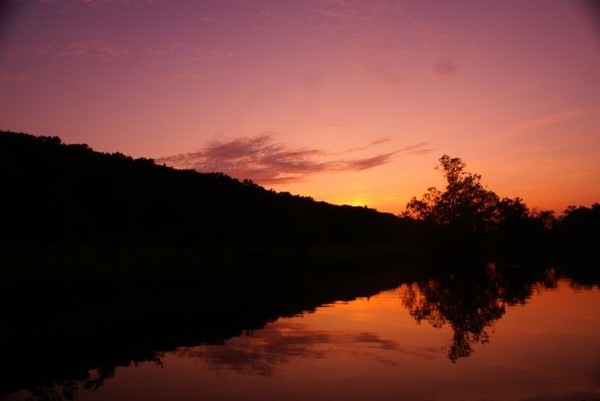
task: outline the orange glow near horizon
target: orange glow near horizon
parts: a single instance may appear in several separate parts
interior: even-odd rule
[[[451,2],[323,0],[297,1],[274,0],[194,2],[133,0],[55,1],[7,2],[0,14],[0,129],[59,136],[67,143],[87,143],[96,150],[148,157],[166,164],[203,171],[221,171],[240,179],[248,178],[264,186],[338,204],[363,205],[398,214],[409,199],[443,183],[434,167],[443,153],[464,159],[470,172],[482,174],[484,184],[501,196],[522,197],[529,206],[560,212],[570,204],[588,206],[600,200],[600,28],[592,2],[566,0],[482,2],[474,0]]]

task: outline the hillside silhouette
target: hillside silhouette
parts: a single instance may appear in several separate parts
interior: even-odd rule
[[[249,180],[241,181],[220,173],[201,173],[191,170],[179,170],[156,164],[153,160],[144,158],[135,159],[120,153],[107,154],[94,151],[86,145],[66,145],[57,137],[48,137],[9,132],[0,132],[0,171],[4,195],[0,201],[4,216],[0,244],[53,245],[70,244],[115,245],[177,245],[181,246],[216,245],[252,245],[301,248],[313,244],[350,243],[385,243],[399,240],[411,221],[363,207],[336,206],[310,198],[266,190]]]
[[[203,173],[192,170],[180,170],[157,164],[151,159],[130,157],[120,153],[100,153],[83,144],[64,145],[59,138],[0,131],[0,175],[4,194],[0,199],[3,229],[0,233],[0,245],[37,246],[80,246],[251,247],[304,250],[314,246],[321,247],[365,245],[407,250],[420,257],[451,254],[474,255],[520,255],[560,250],[570,254],[596,254],[600,246],[600,204],[596,203],[591,208],[570,206],[559,218],[553,212],[531,209],[519,198],[501,198],[482,184],[480,175],[468,172],[463,160],[445,155],[441,157],[439,169],[447,181],[445,189],[430,188],[421,199],[413,198],[406,206],[406,211],[401,217],[364,207],[338,206],[301,196],[266,189],[249,180],[240,181],[219,172]]]

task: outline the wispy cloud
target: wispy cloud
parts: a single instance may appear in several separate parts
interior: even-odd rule
[[[147,47],[144,49],[146,64],[152,68],[165,67],[169,68],[168,81],[177,81],[183,79],[207,79],[209,76],[222,75],[221,73],[217,74],[199,73],[198,64],[218,63],[222,62],[227,63],[231,60],[239,58],[241,54],[225,49],[201,49],[187,46],[179,42],[153,47]],[[188,71],[191,67],[195,71]]]
[[[345,150],[344,154],[345,153],[348,153],[367,150],[375,146],[386,143],[391,141],[391,139],[389,138],[379,138],[368,144],[364,146],[356,147]]]
[[[389,67],[382,63],[378,63],[368,67],[367,71],[383,85],[388,88],[397,89],[401,87],[404,83],[404,79],[399,72],[394,69]]]
[[[513,127],[501,135],[504,136],[512,136],[538,129],[553,126],[568,121],[576,119],[583,116],[594,112],[598,112],[598,110],[593,110],[575,109],[573,110],[567,110],[543,117],[523,122]]]
[[[202,149],[195,152],[160,158],[155,161],[178,168],[191,169],[203,172],[223,172],[239,179],[249,178],[260,184],[279,184],[303,180],[309,175],[326,172],[337,171],[361,171],[389,163],[396,156],[402,153],[409,154],[420,154],[432,152],[426,142],[402,148],[361,158],[345,159],[332,159],[329,153],[319,149],[310,149],[304,148],[296,149],[275,141],[275,133],[266,133],[255,137],[247,138],[237,138],[225,141],[214,140],[210,142]],[[387,139],[380,139],[363,148],[366,150],[380,143],[387,142]]]
[[[81,4],[86,5],[92,7],[97,7],[101,6],[117,4],[122,5],[139,7],[146,4],[151,4],[155,2],[155,0],[71,0],[67,1],[63,0],[37,0],[42,3],[46,3],[69,4],[67,3],[76,4]]]
[[[26,75],[22,73],[17,73],[13,74],[0,72],[0,85],[3,84],[7,83],[14,82],[24,81],[28,79],[27,75]]]
[[[454,78],[459,72],[459,68],[457,64],[453,60],[447,59],[437,61],[432,67],[432,70],[434,75],[440,78]]]
[[[393,15],[404,15],[404,10],[400,0],[372,0],[368,1],[360,0],[321,0],[313,11],[318,14],[339,20],[352,23],[370,21],[376,21],[382,17]]]
[[[348,20],[354,16],[353,14],[350,14],[343,12],[327,9],[315,9],[315,12],[324,15],[331,17],[339,18],[344,20]]]
[[[118,46],[108,41],[102,40],[90,40],[88,41],[79,41],[60,46],[51,45],[39,46],[35,48],[34,53],[40,56],[48,56],[54,59],[60,59],[72,57],[81,57],[94,59],[104,61],[111,61],[115,59],[129,55],[129,49]]]
[[[195,73],[179,72],[175,72],[168,75],[168,81],[171,82],[188,81],[186,80],[199,81],[203,81],[208,79],[215,78],[221,74],[209,73]]]
[[[218,61],[234,59],[239,57],[239,54],[231,51],[225,50],[193,50],[188,56],[181,60],[181,61],[185,63],[203,61]]]
[[[148,53],[154,56],[158,56],[171,55],[175,53],[182,47],[182,43],[174,43],[167,46],[159,47],[147,47],[146,49],[147,53]]]
[[[332,119],[328,120],[324,120],[316,124],[314,126],[323,127],[346,128],[350,125],[348,121],[343,119]]]
[[[340,162],[340,170],[351,170],[358,171],[365,170],[385,164],[389,163],[391,160],[399,151],[394,151],[387,153],[381,154],[365,158],[345,161]]]
[[[428,154],[436,150],[430,147],[428,142],[421,142],[416,144],[408,146],[407,146],[400,150],[401,151],[407,154],[412,155],[423,155]]]

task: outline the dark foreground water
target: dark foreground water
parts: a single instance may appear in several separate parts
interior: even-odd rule
[[[88,380],[68,381],[30,391],[26,390],[5,396],[2,400],[51,399],[73,399],[85,401],[136,400],[384,400],[454,401],[467,400],[587,401],[600,400],[600,291],[597,284],[581,286],[566,278],[555,277],[551,270],[543,280],[512,285],[500,278],[492,267],[485,272],[488,281],[470,281],[469,277],[452,275],[406,283],[371,297],[323,305],[312,312],[273,321],[263,328],[224,340],[222,344],[181,347],[169,352],[157,353],[155,360],[125,366],[90,370]]]

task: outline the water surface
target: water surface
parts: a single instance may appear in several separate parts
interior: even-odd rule
[[[37,389],[34,399],[115,400],[263,400],[267,399],[298,400],[524,400],[533,401],[600,400],[600,291],[597,286],[574,286],[570,280],[549,277],[547,281],[514,286],[497,279],[474,283],[464,277],[448,277],[406,284],[372,297],[325,305],[312,312],[271,322],[263,328],[226,340],[221,344],[184,347],[157,355],[155,360],[116,368],[92,370],[86,382],[66,382],[56,386]],[[31,397],[33,393],[24,391],[5,398],[18,400]],[[494,270],[486,273],[494,279]]]

